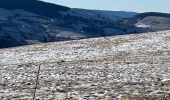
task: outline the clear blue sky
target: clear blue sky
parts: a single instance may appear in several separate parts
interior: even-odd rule
[[[170,13],[170,0],[42,0],[44,1],[54,3],[61,5],[67,6],[73,8],[77,8],[94,9],[103,10],[120,11],[127,11],[144,12],[154,11],[157,12],[163,12]]]

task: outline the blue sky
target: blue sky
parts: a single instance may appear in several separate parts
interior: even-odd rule
[[[93,9],[103,10],[120,11],[128,11],[143,12],[147,12],[151,11],[158,12],[163,12],[170,13],[170,0],[43,0],[43,1],[55,3],[57,4],[66,6],[74,8],[78,8]]]

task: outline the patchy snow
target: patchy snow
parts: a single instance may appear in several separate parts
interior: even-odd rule
[[[148,25],[141,23],[136,23],[135,26],[141,28],[150,28],[152,26]]]
[[[170,81],[170,73],[162,75],[163,80],[161,81],[167,82],[165,81]]]
[[[31,96],[32,98],[33,88],[35,85],[35,81],[38,68],[38,65],[41,65],[41,69],[40,73],[38,89],[36,95],[36,99],[73,99],[88,100],[93,99],[95,100],[100,98],[104,100],[113,99],[127,99],[129,95],[134,98],[138,98],[144,95],[151,95],[155,97],[161,98],[163,95],[167,95],[167,99],[169,99],[170,83],[169,84],[170,76],[170,31],[161,31],[163,32],[158,32],[127,35],[111,37],[106,37],[60,42],[49,43],[32,45],[20,47],[5,49],[0,49],[0,99],[10,99],[10,97],[22,99],[30,99]]]

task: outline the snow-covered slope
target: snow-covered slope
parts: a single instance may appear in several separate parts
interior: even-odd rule
[[[139,27],[148,28],[154,30],[168,30],[170,27],[170,18],[155,16],[150,16],[146,17],[140,20],[136,23],[136,26]]]
[[[127,100],[132,99],[139,100],[139,98],[144,99],[144,98],[156,100],[157,99],[161,100],[170,99],[170,31],[160,31],[162,32],[146,33],[135,35],[129,35],[110,37],[94,38],[90,39],[78,40],[40,44],[14,48],[4,49],[0,49],[0,99],[32,99],[35,85],[38,68],[39,64],[41,68],[39,79],[39,83],[37,88],[36,97],[38,99],[48,99],[63,100],[67,99],[72,100],[80,99],[85,100],[93,100],[100,99],[105,100],[116,99]]]
[[[136,25],[134,26],[138,27],[151,30],[156,31],[169,30],[170,28],[170,14],[166,13],[151,12],[148,12],[144,13],[140,13],[129,19],[130,25]]]

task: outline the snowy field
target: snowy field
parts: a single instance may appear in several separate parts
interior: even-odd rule
[[[36,98],[42,100],[159,100],[170,100],[170,31],[163,31],[161,32],[147,33],[110,37],[95,38],[89,39],[68,41],[64,42],[58,42],[42,44],[31,45],[27,46],[4,49],[0,49],[0,100],[31,100],[33,96],[38,68],[39,65],[41,67],[38,88],[37,86]]]

